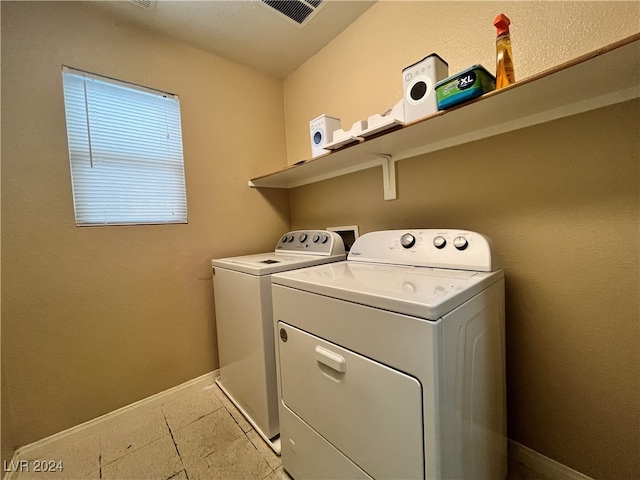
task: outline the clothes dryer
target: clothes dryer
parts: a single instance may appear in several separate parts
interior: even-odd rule
[[[271,292],[271,277],[273,273],[344,260],[345,252],[342,239],[337,233],[320,230],[288,232],[278,242],[274,252],[212,260],[214,294],[220,375],[216,381],[227,396],[276,452],[280,453],[279,431]]]
[[[492,253],[488,240],[478,233],[459,230],[409,230],[366,233],[355,242],[346,261],[272,275],[283,468],[295,479],[318,478],[347,479],[506,479],[505,341],[504,336],[504,277]]]

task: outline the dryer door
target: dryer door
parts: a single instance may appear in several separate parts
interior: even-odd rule
[[[424,462],[422,396],[420,383],[414,378],[374,361],[302,331],[283,322],[278,322],[279,334],[279,357],[283,403],[319,434],[369,475],[375,479],[408,478],[424,478]],[[297,452],[298,455],[313,455],[315,452]]]

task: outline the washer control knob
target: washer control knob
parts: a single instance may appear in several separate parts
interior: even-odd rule
[[[412,234],[408,233],[405,234],[400,238],[401,245],[405,248],[410,248],[415,245],[415,238]]]
[[[307,239],[307,234],[303,233],[299,235],[299,240],[301,243],[306,241]]]
[[[288,237],[286,234],[281,240],[282,243],[286,243],[288,241]]]
[[[320,240],[320,236],[316,234],[313,237],[313,242],[316,243]]]
[[[441,236],[438,236],[434,238],[433,243],[436,248],[441,249],[445,247],[447,242],[445,238]]]
[[[468,246],[468,241],[463,237],[459,236],[454,239],[453,244],[457,250],[465,250]]]
[[[324,235],[321,235],[321,243],[326,243],[328,240],[328,236],[326,234],[322,234]]]
[[[292,242],[294,241],[294,237],[293,235],[289,235],[288,240],[290,241],[288,242]]]

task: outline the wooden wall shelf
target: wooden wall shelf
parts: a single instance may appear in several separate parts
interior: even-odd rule
[[[444,111],[440,111],[413,123],[319,157],[299,162],[276,172],[252,178],[248,186],[262,188],[292,188],[382,165],[383,169],[385,199],[395,199],[395,162],[404,159],[543,123],[634,99],[640,97],[640,33],[518,82],[502,89],[488,93],[471,102]]]

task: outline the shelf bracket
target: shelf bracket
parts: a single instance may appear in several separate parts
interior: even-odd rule
[[[393,200],[397,199],[396,184],[396,169],[395,162],[390,154],[374,153],[371,154],[382,159],[383,179],[383,186],[384,200]]]

